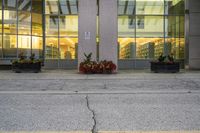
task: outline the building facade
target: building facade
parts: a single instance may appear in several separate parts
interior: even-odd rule
[[[0,65],[8,63],[13,59],[18,58],[19,53],[23,52],[25,56],[29,57],[33,53],[39,58],[44,59],[44,68],[77,68],[79,63],[84,60],[84,53],[92,53],[92,60],[111,60],[118,65],[118,69],[126,69],[149,68],[149,61],[157,58],[162,53],[166,55],[173,53],[176,60],[180,61],[183,67],[186,65],[193,69],[200,69],[200,47],[199,43],[200,38],[199,27],[199,14],[200,10],[198,6],[200,2],[197,0],[186,1],[188,0],[0,0]]]

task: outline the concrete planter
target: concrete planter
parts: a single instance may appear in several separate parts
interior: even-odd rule
[[[35,63],[26,62],[22,63],[16,62],[12,64],[12,70],[17,73],[26,72],[32,72],[37,73],[41,71],[41,62],[33,62]]]
[[[157,73],[176,73],[180,71],[180,63],[178,62],[169,63],[163,62],[151,62],[151,71]]]

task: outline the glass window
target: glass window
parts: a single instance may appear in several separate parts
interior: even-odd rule
[[[48,59],[58,59],[59,57],[58,41],[58,39],[56,36],[55,38],[51,37],[52,38],[46,38],[46,45],[45,52],[46,50],[45,54],[45,58]]]
[[[173,14],[178,14],[183,15],[184,13],[184,8],[185,10],[184,5],[185,7],[184,2],[184,0],[165,0],[165,14],[170,14],[168,15]]]
[[[163,53],[164,45],[164,38],[136,38],[136,54],[137,58],[142,59],[149,59],[158,58],[161,53]]]
[[[118,14],[121,15],[135,15],[135,0],[119,0],[118,3]]]
[[[45,13],[48,14],[58,14],[59,9],[58,8],[58,0],[46,0],[45,3]]]
[[[41,14],[33,13],[32,14],[32,35],[38,36],[42,36],[42,30],[43,32],[42,27],[42,15]]]
[[[2,58],[2,34],[0,34],[0,58]]]
[[[42,11],[42,0],[32,0],[32,12],[36,13],[40,13],[41,15]]]
[[[18,49],[21,54],[21,52],[27,57],[29,57],[31,54],[31,36],[19,35],[18,36]]]
[[[42,53],[43,49],[43,42],[42,37],[32,36],[32,53],[34,53],[36,57],[37,58],[41,58],[43,55],[42,56],[43,52]]]
[[[60,14],[78,14],[78,1],[76,0],[60,0],[60,4],[59,2],[60,6]]]
[[[47,15],[46,18],[46,36],[58,36],[58,16],[51,16]]]
[[[137,16],[136,19],[136,37],[164,37],[164,17],[162,16]]]
[[[165,17],[165,27],[166,25],[165,30],[166,34],[165,32],[165,37],[179,37],[180,35],[180,21],[179,16],[169,16]]]
[[[3,41],[3,54],[4,58],[16,58],[17,54],[17,39],[16,35],[4,35],[3,38],[4,38]]]
[[[135,51],[136,47],[135,38],[131,38],[125,37],[127,38],[118,38],[119,50],[119,59],[132,59],[136,57],[136,55]]]
[[[31,33],[31,14],[32,13],[28,12],[19,11],[18,14],[18,34],[30,35]]]
[[[2,0],[0,2],[0,9],[2,9]]]
[[[153,15],[159,14],[163,14],[164,12],[164,0],[136,0],[136,14],[155,14]]]
[[[16,4],[17,6],[16,1],[17,0],[4,0],[4,9],[14,9],[15,11],[16,7]]]
[[[118,33],[119,37],[135,37],[135,17],[133,16],[119,16],[118,19]]]
[[[2,33],[2,10],[0,8],[0,33]]]
[[[60,25],[59,26],[60,36],[77,36],[78,38],[78,16],[76,15],[77,16],[73,15],[69,15],[71,16],[60,16],[60,20],[59,21]]]
[[[73,59],[77,58],[77,50],[78,38],[60,38],[60,58],[63,59]]]
[[[4,33],[9,34],[17,34],[17,15],[16,11],[12,11],[4,10]]]
[[[17,0],[18,10],[29,11],[31,10],[31,0]]]

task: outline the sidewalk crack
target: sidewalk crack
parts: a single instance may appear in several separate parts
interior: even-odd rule
[[[96,120],[96,115],[94,111],[95,110],[92,110],[90,106],[88,94],[86,97],[87,106],[88,110],[92,113],[93,116],[92,117],[94,123],[92,128],[91,131],[93,133],[97,133],[96,124],[97,123]]]

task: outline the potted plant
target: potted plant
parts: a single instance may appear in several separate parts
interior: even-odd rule
[[[23,53],[20,53],[19,55],[19,59],[12,61],[12,70],[16,72],[16,73],[27,72],[33,72],[37,73],[41,71],[41,60],[37,59],[35,59],[35,54],[30,54],[32,55],[28,58],[30,59],[25,59],[25,55],[24,57]]]
[[[161,53],[157,61],[153,61],[149,63],[151,63],[151,71],[158,73],[160,72],[169,73],[175,73],[180,71],[180,64],[179,62],[175,62],[174,59],[173,54],[171,54],[167,56],[163,56],[163,54]]]

